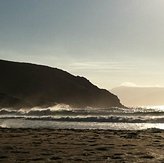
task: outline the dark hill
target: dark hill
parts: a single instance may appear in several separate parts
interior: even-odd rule
[[[66,104],[70,105],[74,107],[83,107],[87,106],[96,107],[109,107],[113,106],[122,107],[121,103],[117,97],[106,90],[100,89],[89,81],[83,77],[74,76],[66,72],[56,68],[26,63],[21,63],[8,61],[0,60],[0,107],[28,107],[39,106],[43,107],[58,104]]]

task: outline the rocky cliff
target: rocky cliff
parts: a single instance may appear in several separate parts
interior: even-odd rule
[[[122,107],[122,106],[119,100],[115,95],[104,89],[100,89],[84,77],[74,76],[67,72],[56,68],[52,68],[47,66],[38,65],[26,63],[21,63],[1,60],[0,61],[0,107],[32,107],[37,106],[44,107],[51,106],[57,104],[67,104],[73,107],[87,107],[85,106],[94,107],[105,107],[105,108],[113,106]]]

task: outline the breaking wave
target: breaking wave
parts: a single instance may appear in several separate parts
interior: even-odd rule
[[[24,108],[17,110],[2,108],[4,109],[0,109],[0,119],[19,119],[41,120],[56,121],[63,122],[61,121],[74,122],[112,122],[117,123],[115,122],[130,123],[164,123],[164,111],[157,108],[149,108],[151,109],[143,108],[121,108],[113,107],[108,109],[92,108],[72,108],[67,105],[57,105],[53,107],[43,108],[37,108],[37,107],[29,109]]]

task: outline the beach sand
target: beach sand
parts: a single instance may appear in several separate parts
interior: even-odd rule
[[[54,129],[56,130],[48,129],[6,129],[0,128],[0,163],[29,162],[93,162],[117,162],[115,163],[131,162],[129,163],[138,162],[153,163],[164,162],[164,131],[159,130],[155,130],[135,131],[127,131],[105,130],[76,130]]]

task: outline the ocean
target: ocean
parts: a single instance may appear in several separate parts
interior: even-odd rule
[[[101,108],[72,108],[67,105],[57,105],[53,107],[43,108],[37,108],[39,107],[28,109],[24,108],[17,110],[7,108],[0,109],[0,127],[3,128],[40,128],[61,129],[96,129],[127,130],[141,130],[153,128],[164,130],[164,106],[152,106],[133,108],[120,108],[114,107],[106,109]]]

